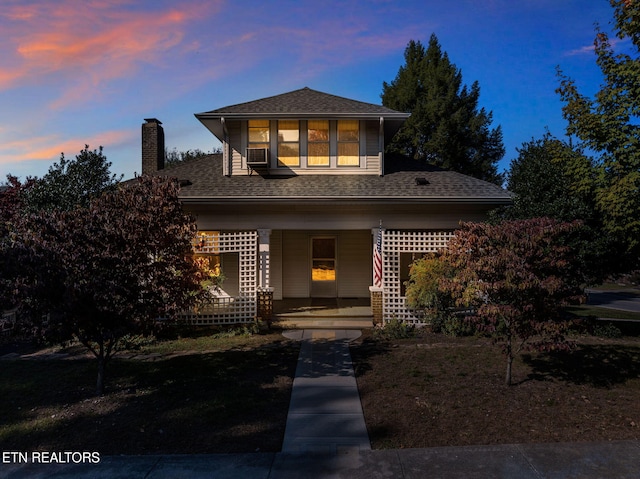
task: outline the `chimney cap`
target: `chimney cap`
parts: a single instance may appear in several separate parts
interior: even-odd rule
[[[156,123],[161,125],[162,123],[161,121],[155,118],[144,118],[145,122],[150,123]]]

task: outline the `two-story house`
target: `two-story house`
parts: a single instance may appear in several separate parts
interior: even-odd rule
[[[222,144],[222,154],[203,157],[163,172],[164,134],[159,120],[149,118],[143,126],[143,173],[172,175],[182,182],[181,198],[186,209],[196,216],[200,234],[195,250],[220,266],[224,274],[223,294],[217,309],[199,313],[198,324],[248,322],[258,315],[269,315],[270,302],[291,298],[368,298],[376,321],[394,317],[411,322],[421,321],[405,304],[404,283],[408,278],[409,264],[418,256],[444,247],[460,221],[482,221],[489,210],[511,202],[509,193],[497,186],[468,176],[431,167],[412,160],[386,160],[383,149],[409,115],[379,105],[363,103],[306,88],[194,115]]]

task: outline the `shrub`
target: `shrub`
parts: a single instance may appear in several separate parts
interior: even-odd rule
[[[387,340],[412,338],[415,334],[415,326],[404,322],[394,317],[383,325],[382,328],[376,329],[374,332],[375,337]]]
[[[450,313],[444,313],[434,317],[431,322],[431,330],[435,333],[439,333],[454,337],[471,336],[477,332],[475,326],[468,321],[462,316]]]
[[[410,307],[423,311],[426,320],[437,320],[437,317],[444,313],[445,309],[453,305],[453,302],[449,294],[442,292],[440,285],[442,278],[448,278],[452,277],[454,273],[449,264],[441,260],[440,257],[434,254],[429,254],[422,258],[417,260],[411,265],[410,274],[410,279],[406,284],[407,288],[406,291],[407,303]]]
[[[623,336],[622,330],[609,321],[603,321],[591,316],[584,321],[584,329],[586,333],[596,337],[605,338],[618,338]]]

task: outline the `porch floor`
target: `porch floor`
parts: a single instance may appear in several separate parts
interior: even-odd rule
[[[307,329],[311,328],[320,329],[325,328],[354,329],[373,328],[373,317],[370,304],[370,298],[290,298],[292,299],[275,300],[273,304],[274,324],[284,328],[295,329]]]

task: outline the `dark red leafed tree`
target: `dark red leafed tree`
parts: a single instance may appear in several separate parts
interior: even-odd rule
[[[50,313],[47,334],[59,341],[75,337],[95,355],[98,367],[96,394],[104,394],[106,364],[118,348],[119,341],[127,334],[145,333],[156,318],[170,317],[194,304],[202,290],[202,273],[191,259],[192,243],[196,230],[195,221],[183,211],[178,196],[179,187],[176,181],[164,178],[141,177],[94,198],[87,207],[80,207],[66,211],[40,211],[25,218],[19,234],[22,247],[30,252],[25,270],[31,278],[30,287],[25,295],[25,303],[31,310]]]
[[[20,250],[14,247],[13,236],[17,223],[19,223],[24,205],[24,196],[33,185],[35,180],[29,177],[23,184],[16,176],[8,175],[5,184],[0,186],[0,308],[9,309],[16,305],[17,300],[16,292],[19,287],[16,280],[22,268],[22,260]]]
[[[569,348],[570,344],[564,336],[569,323],[562,313],[562,307],[568,303],[579,301],[582,296],[580,285],[580,275],[568,237],[580,227],[579,223],[565,223],[546,218],[536,218],[527,220],[507,221],[500,224],[464,223],[449,244],[442,257],[457,273],[452,277],[442,279],[440,287],[454,297],[458,306],[474,308],[475,314],[467,318],[481,330],[492,334],[497,342],[501,343],[507,359],[506,384],[511,384],[513,358],[526,346],[537,350],[562,349]]]

